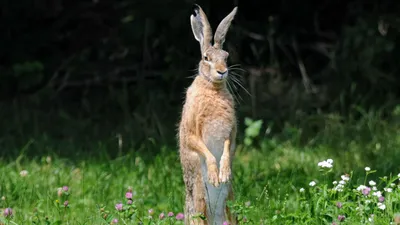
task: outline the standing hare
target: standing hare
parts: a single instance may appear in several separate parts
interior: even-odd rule
[[[228,53],[222,49],[228,29],[237,11],[237,7],[227,16],[223,19],[217,28],[214,38],[214,45],[211,44],[212,38],[212,30],[205,14],[199,5],[195,5],[193,14],[190,18],[194,37],[200,43],[202,58],[199,64],[198,73],[190,87],[187,89],[186,98],[183,108],[181,121],[179,125],[179,135],[180,155],[186,191],[185,212],[185,224],[199,224],[222,225],[224,221],[229,220],[231,224],[237,223],[236,218],[230,213],[226,203],[227,199],[233,200],[232,186],[230,182],[231,178],[232,159],[234,154],[236,133],[237,128],[234,101],[233,97],[227,88],[227,81],[228,71],[227,62]],[[192,217],[200,213],[206,216],[206,221]]]

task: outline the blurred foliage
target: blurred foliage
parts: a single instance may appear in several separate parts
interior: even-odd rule
[[[172,142],[179,117],[185,89],[190,83],[200,56],[198,44],[193,37],[189,21],[193,1],[185,0],[112,1],[108,0],[75,1],[55,0],[31,0],[15,1],[7,0],[2,2],[0,26],[3,30],[0,39],[0,102],[2,121],[2,141],[7,141],[9,136],[39,135],[43,133],[69,141],[72,136],[91,139],[104,136],[121,135],[132,141],[142,141],[152,137],[163,142]],[[245,117],[273,122],[263,124],[272,132],[282,131],[284,135],[288,123],[298,125],[306,140],[316,132],[324,132],[325,126],[333,121],[339,123],[356,120],[373,111],[381,118],[391,116],[392,109],[399,104],[399,56],[400,4],[396,1],[365,1],[361,0],[341,1],[330,0],[320,1],[234,1],[197,1],[206,12],[214,31],[219,21],[237,4],[239,10],[228,35],[225,47],[230,53],[230,64],[235,65],[232,71],[240,74],[240,80],[244,88],[237,85],[235,93],[238,97],[240,122]]]

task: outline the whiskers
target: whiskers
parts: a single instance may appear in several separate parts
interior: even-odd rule
[[[228,67],[229,73],[227,81],[227,86],[230,91],[237,102],[239,102],[239,98],[242,102],[243,100],[239,93],[239,88],[243,89],[251,98],[251,95],[249,91],[245,88],[241,81],[241,73],[243,73],[248,72],[240,67],[240,64],[235,64]]]
[[[188,70],[194,74],[186,77],[186,78],[193,79],[199,74],[199,69],[197,66],[196,68],[190,70]]]

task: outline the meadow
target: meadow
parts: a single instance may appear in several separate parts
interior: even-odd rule
[[[233,183],[236,201],[227,203],[237,215],[241,224],[400,224],[400,171],[398,150],[400,146],[400,139],[398,127],[394,120],[388,121],[377,119],[371,114],[366,114],[362,119],[344,124],[337,122],[326,123],[323,129],[306,142],[301,140],[303,131],[289,125],[279,136],[268,133],[268,127],[260,121],[246,119],[234,161],[234,176]],[[116,138],[92,143],[83,147],[78,141],[60,142],[43,135],[26,141],[19,149],[8,149],[14,153],[3,156],[0,161],[0,224],[182,224],[184,197],[184,190],[177,148],[172,145],[164,145],[153,140],[140,145],[134,145],[122,138]],[[69,152],[61,154],[60,149]]]

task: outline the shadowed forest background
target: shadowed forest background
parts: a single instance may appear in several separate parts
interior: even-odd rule
[[[199,43],[193,37],[189,22],[193,1],[176,0],[118,1],[102,0],[84,1],[36,0],[10,1],[2,2],[0,13],[0,113],[1,117],[0,142],[1,156],[14,156],[24,152],[40,155],[47,153],[49,149],[35,147],[35,141],[56,141],[55,153],[66,156],[89,152],[87,144],[111,145],[106,152],[112,155],[125,151],[124,146],[133,146],[140,151],[157,153],[160,145],[176,146],[176,125],[179,121],[184,92],[192,80],[200,55]],[[343,150],[352,141],[371,141],[382,128],[389,133],[397,132],[400,113],[399,104],[399,58],[400,4],[395,1],[334,0],[314,1],[198,1],[206,13],[214,30],[222,18],[237,5],[238,13],[228,34],[225,49],[230,53],[229,64],[239,68],[234,71],[240,74],[241,86],[237,84],[234,93],[238,100],[238,111],[240,127],[239,139],[244,140],[246,124],[245,117],[264,121],[259,136],[255,137],[254,146],[269,138],[292,139],[295,144],[312,145],[322,140]],[[119,148],[116,141],[124,142]]]
[[[231,180],[236,199],[227,204],[242,224],[344,224],[400,224],[400,12],[400,0],[307,0],[224,1],[154,0],[93,0],[89,1],[53,0],[3,0],[0,7],[0,224],[182,224],[185,193],[176,139],[177,127],[186,89],[192,81],[201,57],[199,44],[194,38],[190,25],[193,2],[199,4],[206,13],[214,31],[221,20],[237,5],[238,11],[228,32],[224,47],[229,53],[229,83],[236,98],[239,127]]]

